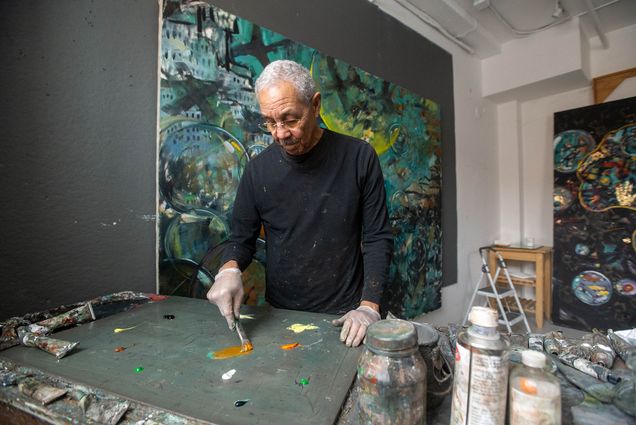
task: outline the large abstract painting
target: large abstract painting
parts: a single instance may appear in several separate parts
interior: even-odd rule
[[[603,328],[625,329],[636,326],[636,163],[636,97],[557,113],[554,123],[554,243],[553,320],[557,323],[582,329]]]
[[[441,161],[440,112],[437,104],[394,84],[253,23],[201,2],[165,1],[161,51],[159,178],[160,201],[159,214],[160,293],[202,297],[213,282],[213,276],[219,266],[220,254],[231,230],[229,226],[236,189],[246,164],[273,141],[256,126],[261,120],[253,88],[255,80],[269,62],[279,59],[295,60],[310,69],[322,95],[321,126],[368,141],[378,153],[385,178],[388,206],[395,237],[395,251],[390,273],[391,283],[385,298],[385,308],[401,317],[411,317],[441,307]],[[260,238],[253,263],[244,274],[248,304],[264,304],[266,240]]]

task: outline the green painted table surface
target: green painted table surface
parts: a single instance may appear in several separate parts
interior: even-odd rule
[[[125,397],[188,416],[218,424],[254,424],[258,423],[333,424],[355,376],[360,349],[348,348],[338,340],[339,330],[330,324],[334,316],[264,307],[243,307],[240,313],[253,315],[253,320],[243,319],[244,327],[254,346],[252,354],[223,360],[210,359],[210,353],[240,343],[235,332],[229,331],[217,308],[204,300],[170,297],[163,301],[142,305],[130,311],[105,318],[54,334],[55,338],[81,342],[77,349],[59,361],[53,356],[38,349],[19,346],[0,352],[0,356],[18,363],[34,367],[54,375],[107,390]],[[319,329],[296,333],[286,328],[296,323],[313,324]],[[288,352],[279,346],[296,342],[302,345]],[[237,370],[230,380],[224,381],[221,376],[232,368]],[[235,407],[235,401],[249,399],[243,407]],[[113,333],[114,328],[135,328],[121,333]],[[119,345],[127,348],[122,352],[114,351]],[[175,315],[173,320],[166,320],[163,315]],[[299,384],[300,379],[308,379],[308,385]],[[143,372],[135,372],[138,367],[144,367]]]

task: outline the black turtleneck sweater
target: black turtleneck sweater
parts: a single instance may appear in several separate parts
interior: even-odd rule
[[[279,145],[273,144],[248,163],[240,183],[233,209],[230,241],[225,250],[223,261],[236,260],[243,271],[251,262],[261,225],[265,228],[267,256],[266,299],[273,307],[336,314],[340,314],[357,307],[362,299],[379,304],[388,280],[388,270],[392,252],[392,234],[388,218],[383,176],[376,153],[370,145],[357,139],[325,130],[320,140],[312,150],[301,156],[289,156]]]

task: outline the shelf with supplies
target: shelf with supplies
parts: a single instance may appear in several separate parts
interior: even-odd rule
[[[552,299],[552,248],[548,246],[541,246],[532,248],[517,246],[507,246],[493,245],[489,252],[488,260],[489,266],[492,271],[496,270],[496,253],[500,254],[504,260],[535,263],[535,268],[536,276],[521,277],[511,275],[511,280],[514,285],[525,286],[530,286],[535,288],[535,320],[538,328],[542,328],[543,324],[544,314],[548,319],[550,318]],[[506,276],[501,274],[497,280],[497,284],[506,283]]]

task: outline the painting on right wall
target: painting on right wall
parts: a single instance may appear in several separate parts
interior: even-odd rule
[[[593,328],[617,330],[636,327],[636,97],[554,113],[554,240],[553,321],[558,324],[588,330]]]

